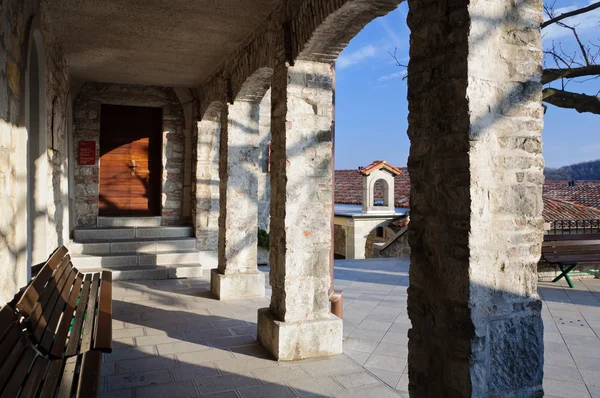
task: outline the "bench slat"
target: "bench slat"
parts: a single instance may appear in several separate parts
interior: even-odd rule
[[[29,370],[35,358],[36,354],[32,347],[26,347],[23,353],[20,357],[18,362],[12,374],[2,395],[2,398],[7,397],[16,397],[18,393],[22,388],[23,382],[26,377]]]
[[[60,265],[68,250],[65,246],[61,246],[51,255],[42,269],[26,289],[16,306],[18,310],[26,316],[30,315],[43,290],[45,285],[55,269]]]
[[[76,302],[79,297],[82,283],[83,282],[82,275],[79,274],[71,291],[59,326],[56,333],[54,343],[52,347],[52,351],[49,350],[49,345],[44,347],[52,356],[57,358],[62,356],[66,342],[67,336],[75,308]]]
[[[56,395],[57,398],[70,398],[72,394],[73,387],[75,376],[77,362],[78,356],[67,358],[65,362],[65,366],[63,370],[58,392]]]
[[[91,284],[92,274],[86,274],[85,277],[83,287],[78,305],[76,310],[74,323],[70,334],[69,339],[65,353],[66,356],[71,356],[77,354],[77,348],[79,347],[81,331],[88,303]]]
[[[22,398],[31,398],[35,397],[45,372],[46,372],[49,361],[41,356],[37,356],[35,361],[19,396]]]
[[[72,290],[73,290],[73,283],[75,282],[77,273],[74,269],[71,273],[60,294],[57,302],[51,315],[47,326],[39,345],[42,349],[44,353],[49,353],[51,345],[53,343],[59,322],[64,312]]]
[[[0,340],[12,325],[17,319],[16,315],[13,309],[8,306],[4,306],[0,311]]]
[[[19,339],[23,336],[22,332],[20,329],[20,325],[16,322],[14,322],[6,334],[4,339],[0,345],[0,358],[5,359],[14,348]]]
[[[3,361],[0,367],[0,392],[4,391],[5,388],[9,380],[9,376],[10,376],[22,355],[26,347],[27,341],[25,336],[21,336],[17,341],[12,348],[10,352],[7,356],[3,357]]]
[[[97,320],[95,328],[94,348],[106,352],[112,352],[112,273],[110,272],[103,271],[101,275],[101,282],[98,309]]]
[[[51,300],[52,296],[56,291],[59,280],[61,279],[67,270],[67,265],[70,259],[66,256],[56,270],[42,293],[29,318],[28,323],[30,327],[30,332],[33,334],[36,330],[45,310],[49,304],[48,304]]]
[[[50,365],[46,374],[39,398],[51,398],[55,396],[55,392],[60,381],[62,372],[63,363],[62,359],[57,359],[51,361]]]
[[[81,351],[84,352],[90,351],[92,347],[92,342],[94,327],[94,323],[96,315],[96,309],[97,299],[100,281],[100,274],[94,272],[92,282],[91,291],[89,295],[89,300],[83,329],[83,333],[81,343]]]
[[[59,310],[62,311],[60,300],[63,289],[70,288],[68,282],[72,283],[75,276],[75,271],[72,270],[73,266],[69,264],[65,270],[58,283],[56,288],[52,294],[50,299],[43,312],[42,316],[38,321],[38,323],[35,329],[34,336],[36,342],[41,342],[43,334],[48,326],[52,321],[52,315],[54,312],[55,307],[59,307]]]
[[[77,398],[85,398],[99,395],[98,394],[100,389],[100,373],[102,354],[100,351],[90,351],[83,354],[82,364],[79,376],[77,395]]]

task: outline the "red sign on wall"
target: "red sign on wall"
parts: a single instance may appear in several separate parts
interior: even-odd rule
[[[96,141],[78,141],[78,165],[95,165],[96,161]]]

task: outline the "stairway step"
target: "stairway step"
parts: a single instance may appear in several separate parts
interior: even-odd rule
[[[77,242],[94,240],[97,241],[103,241],[126,240],[168,238],[186,238],[193,237],[193,226],[164,226],[162,227],[129,227],[107,228],[79,228],[75,229],[74,237]]]
[[[160,227],[162,223],[162,217],[159,216],[155,217],[101,217],[101,216],[97,218],[97,226],[100,227]]]
[[[156,253],[173,251],[194,250],[196,246],[196,242],[194,238],[180,238],[172,239],[169,238],[165,239],[143,239],[111,242],[97,241],[87,241],[73,242],[69,249],[72,254],[93,254],[126,253]]]
[[[192,251],[176,251],[160,253],[124,253],[116,254],[112,253],[100,255],[94,254],[77,254],[73,253],[72,257],[72,261],[75,266],[84,268],[89,267],[104,267],[108,266],[118,268],[130,266],[148,266],[180,264],[200,264],[200,253],[194,250]]]
[[[104,270],[112,271],[112,280],[159,280],[168,279],[191,278],[198,278],[203,276],[203,267],[197,264],[195,265],[158,266],[147,266],[111,267],[94,267],[78,268],[82,272],[98,272]]]

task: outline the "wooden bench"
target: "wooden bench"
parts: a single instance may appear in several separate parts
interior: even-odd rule
[[[542,247],[542,259],[549,263],[558,265],[562,273],[551,282],[556,282],[564,277],[570,287],[574,287],[569,274],[577,265],[592,264],[600,264],[600,234],[566,234],[562,235],[558,234],[554,235],[545,235]]]
[[[72,264],[64,246],[56,250],[42,267],[36,277],[8,304],[0,310],[0,397],[93,397],[98,395],[102,352],[111,352],[112,336],[112,301],[111,272],[81,274]]]

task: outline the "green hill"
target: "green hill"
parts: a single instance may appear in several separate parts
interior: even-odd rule
[[[547,180],[600,180],[600,160],[595,160],[571,165],[558,168],[546,168],[545,175]]]

